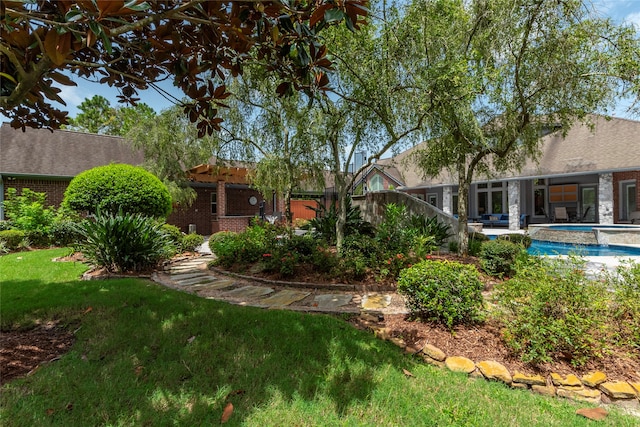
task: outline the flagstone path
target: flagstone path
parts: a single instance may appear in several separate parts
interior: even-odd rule
[[[303,289],[293,286],[284,286],[283,282],[271,283],[263,281],[254,281],[244,278],[234,278],[209,270],[207,264],[215,258],[211,255],[207,254],[200,257],[179,261],[170,265],[164,270],[153,275],[153,280],[166,286],[194,294],[206,298],[224,301],[235,304],[272,309],[285,309],[299,311],[331,313],[358,313],[365,312],[387,314],[408,313],[402,299],[395,292],[373,292],[349,290],[336,290],[334,286],[323,288],[320,284],[316,286],[307,286]]]

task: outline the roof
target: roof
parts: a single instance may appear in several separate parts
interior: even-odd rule
[[[526,177],[546,177],[585,173],[601,173],[634,170],[640,169],[640,122],[626,119],[614,118],[608,119],[603,116],[591,116],[593,129],[583,124],[577,124],[568,131],[564,139],[559,131],[543,137],[541,146],[542,154],[538,162],[528,161],[520,171],[497,174],[495,179],[504,179]],[[411,160],[411,154],[424,147],[425,143],[421,143],[390,159],[381,160],[379,163],[389,168],[395,167],[406,187],[413,188],[457,184],[457,179],[447,170],[443,170],[438,177],[424,179],[419,170]],[[477,175],[474,181],[486,179]]]
[[[86,170],[111,163],[122,163],[134,165],[141,165],[144,159],[142,153],[131,149],[122,137],[101,135],[62,130],[53,130],[27,128],[24,132],[20,129],[14,129],[7,123],[3,123],[0,129],[0,174],[15,175],[58,177],[73,177]]]

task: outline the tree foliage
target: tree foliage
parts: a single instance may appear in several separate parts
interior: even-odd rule
[[[121,136],[127,135],[131,128],[141,121],[154,118],[155,114],[154,110],[145,103],[139,103],[134,106],[123,106],[113,107],[107,99],[99,95],[96,95],[91,98],[86,99],[77,107],[81,112],[74,118],[69,118],[69,129],[84,132]]]
[[[343,21],[352,29],[357,29],[366,13],[365,0],[291,2],[215,1],[195,0],[167,1],[117,0],[19,2],[2,0],[0,4],[3,37],[0,43],[0,70],[2,74],[0,96],[0,112],[10,118],[13,127],[45,127],[56,128],[67,122],[67,113],[49,104],[47,99],[64,104],[58,85],[76,85],[67,73],[117,87],[122,101],[136,103],[138,91],[170,77],[191,101],[184,106],[184,112],[193,122],[197,121],[200,137],[219,129],[218,107],[228,95],[224,83],[227,77],[240,75],[244,62],[257,59],[270,71],[283,78],[277,92],[284,94],[293,90],[312,90],[328,86],[327,71],[332,67],[318,34],[325,27]]]
[[[475,174],[518,169],[526,159],[538,157],[541,136],[556,128],[566,133],[575,122],[588,120],[589,113],[610,111],[617,97],[626,90],[638,87],[640,64],[640,41],[634,27],[613,25],[611,21],[592,15],[587,3],[580,1],[512,0],[413,0],[394,24],[398,50],[403,53],[402,67],[407,77],[406,85],[419,89],[430,104],[422,138],[427,141],[426,149],[418,151],[417,162],[425,176],[436,176],[444,169],[450,169],[459,183],[460,250],[466,253],[468,238],[466,223],[469,188]]]

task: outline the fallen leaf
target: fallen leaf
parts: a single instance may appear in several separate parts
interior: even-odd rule
[[[600,407],[594,408],[584,408],[576,410],[576,414],[592,420],[597,420],[597,421],[605,419],[608,415],[608,413],[605,409]]]
[[[49,409],[46,409],[46,414],[49,416],[53,415],[55,412],[55,410],[51,408],[47,408]]]
[[[83,314],[87,314],[91,312],[94,309],[91,306],[87,308],[83,313]]]
[[[68,412],[69,411],[73,410],[73,402],[72,404],[71,402],[67,404],[65,408]]]
[[[414,375],[409,371],[405,369],[402,370],[404,374],[408,377],[414,377]]]
[[[144,371],[144,367],[142,366],[136,366],[135,369],[135,375],[139,377],[143,372]]]
[[[187,341],[189,344],[193,342],[194,341],[196,337],[195,336],[191,336],[193,337],[190,337]]]
[[[221,419],[221,423],[225,423],[228,421],[232,414],[234,409],[233,405],[230,401],[226,406],[223,412]]]

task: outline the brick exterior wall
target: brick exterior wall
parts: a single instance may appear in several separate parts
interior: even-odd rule
[[[197,197],[193,204],[188,208],[174,207],[174,209],[167,219],[168,223],[175,225],[180,228],[184,233],[188,232],[189,224],[196,224],[196,233],[204,235],[211,234],[212,230],[211,197],[211,193],[216,191],[216,187],[198,187],[193,189],[197,192]]]
[[[22,189],[27,188],[36,192],[46,193],[47,196],[46,201],[48,205],[58,208],[62,202],[64,195],[64,193],[70,181],[71,180],[49,180],[33,179],[11,178],[3,178],[4,194],[4,200],[7,196],[7,188],[16,188],[20,196]]]
[[[613,173],[613,189],[614,211],[614,222],[618,222],[620,218],[621,214],[620,197],[620,182],[625,181],[636,180],[636,210],[640,211],[640,170],[635,171],[623,172],[617,172]]]

